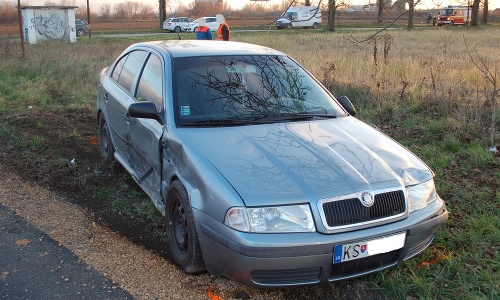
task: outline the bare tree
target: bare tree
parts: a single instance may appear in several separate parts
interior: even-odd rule
[[[344,5],[344,1],[342,0],[328,0],[328,30],[331,31],[335,31],[335,17],[337,9],[341,6]]]
[[[107,2],[102,4],[101,5],[99,9],[99,17],[103,20],[109,20],[111,17],[111,5]]]
[[[114,5],[114,15],[120,17],[118,18],[126,20],[130,19],[130,17],[129,12],[128,12],[124,3],[119,3]]]
[[[488,8],[489,10],[488,0],[484,0],[483,7],[483,13],[482,20],[482,24],[487,24],[488,22]]]
[[[494,147],[495,145],[495,135],[496,121],[497,123],[496,116],[496,94],[500,93],[500,89],[498,86],[497,77],[497,73],[496,69],[492,72],[488,67],[485,62],[475,50],[475,55],[472,54],[468,46],[468,43],[464,35],[463,39],[469,56],[473,63],[479,71],[483,74],[486,79],[491,85],[491,97],[489,105],[492,107],[492,116],[490,138],[491,146]],[[477,57],[475,60],[474,56]]]
[[[382,14],[385,7],[385,0],[377,0],[378,10],[377,22],[378,24],[382,23]]]
[[[140,6],[139,12],[141,20],[148,20],[154,18],[155,14],[153,7],[152,7],[149,5],[142,3],[141,4],[141,8]]]
[[[407,2],[409,6],[408,15],[408,23],[407,28],[409,29],[413,29],[414,27],[414,20],[413,22],[414,16],[415,6],[420,3],[420,0],[408,0]]]
[[[305,6],[311,6],[310,0],[305,0],[304,5]]]
[[[480,0],[473,0],[472,6],[471,9],[471,25],[474,26],[478,26],[478,20],[479,12]]]
[[[2,1],[1,3],[0,1],[0,17],[1,15],[0,22],[2,24],[7,24],[16,22],[18,18],[17,10],[15,5],[6,1]]]

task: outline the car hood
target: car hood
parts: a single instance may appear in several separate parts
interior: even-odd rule
[[[353,192],[399,187],[425,181],[433,177],[432,171],[417,157],[392,139],[353,117],[346,117],[330,120],[257,125],[234,127],[200,128],[186,128],[182,130],[187,143],[191,145],[193,150],[207,159],[237,192],[247,206],[273,205],[310,202],[329,197],[349,194]]]

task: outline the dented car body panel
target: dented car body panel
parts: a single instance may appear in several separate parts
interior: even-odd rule
[[[185,239],[196,239],[203,257],[203,264],[210,273],[225,276],[249,285],[265,287],[314,284],[359,276],[390,267],[421,252],[431,243],[435,233],[448,216],[444,202],[435,192],[432,172],[427,165],[407,149],[376,129],[356,119],[310,74],[289,57],[276,50],[244,43],[209,41],[160,41],[133,45],[122,53],[110,67],[103,70],[99,77],[97,111],[100,127],[100,136],[106,137],[108,127],[113,156],[131,175],[167,219],[167,226],[172,228],[179,213],[193,222],[193,229],[187,225],[181,231],[171,228],[171,243],[191,253]],[[180,185],[185,189],[189,214],[183,215],[184,211],[172,212],[172,190]],[[190,256],[177,255],[173,248],[174,259],[187,273]],[[153,102],[154,106],[137,106],[141,102]]]

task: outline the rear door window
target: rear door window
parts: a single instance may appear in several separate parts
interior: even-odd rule
[[[143,61],[147,51],[138,51],[134,51],[121,58],[117,63],[115,67],[111,76],[115,81],[127,91],[130,92],[135,77]]]

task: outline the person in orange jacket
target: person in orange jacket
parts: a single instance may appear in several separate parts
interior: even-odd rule
[[[230,30],[228,25],[225,20],[224,16],[221,14],[217,14],[216,17],[217,20],[220,24],[218,29],[217,40],[229,41],[230,39]]]
[[[213,38],[209,27],[205,25],[207,24],[206,23],[205,19],[200,19],[198,22],[198,26],[196,32],[196,39],[199,40],[212,40]]]

